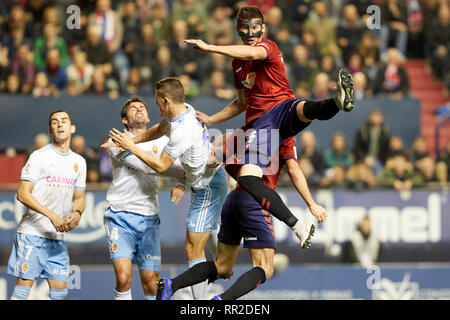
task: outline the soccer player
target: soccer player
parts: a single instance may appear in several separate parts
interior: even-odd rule
[[[179,79],[172,77],[160,80],[155,84],[156,96],[156,102],[160,110],[160,114],[163,120],[132,140],[127,134],[114,129],[110,130],[110,136],[113,142],[134,154],[157,172],[164,173],[176,159],[179,159],[184,170],[187,182],[191,185],[191,202],[186,224],[187,231],[186,238],[186,255],[189,267],[205,261],[205,246],[209,243],[208,248],[215,257],[217,253],[216,238],[219,226],[218,221],[223,204],[228,191],[227,174],[221,165],[207,165],[213,150],[207,130],[196,117],[196,113],[193,107],[184,101],[184,89]],[[150,155],[135,145],[140,142],[156,139],[166,134],[169,139],[159,158]],[[204,299],[206,281],[193,288],[194,299]]]
[[[210,45],[201,40],[191,39],[184,41],[202,51],[222,54],[233,58],[233,72],[237,97],[234,101],[217,113],[211,116],[197,111],[199,119],[209,126],[226,121],[246,111],[246,129],[251,128],[257,131],[265,130],[278,129],[280,146],[288,138],[294,136],[309,125],[313,119],[326,120],[331,119],[340,110],[348,112],[354,108],[353,83],[352,77],[347,70],[341,69],[339,73],[337,97],[318,101],[307,101],[295,98],[288,82],[282,57],[277,45],[273,42],[263,37],[266,28],[263,15],[257,7],[244,7],[239,10],[237,17],[237,31],[245,45]],[[283,202],[277,193],[263,183],[262,177],[269,161],[260,161],[261,150],[267,149],[267,158],[272,159],[274,150],[263,148],[258,140],[253,146],[246,146],[245,157],[240,164],[227,164],[226,169],[230,175],[235,176],[239,185],[250,193],[264,208],[289,226],[300,240],[301,248],[307,248],[310,244],[310,240],[314,232],[314,225],[302,223],[294,216]],[[250,163],[251,154],[258,154],[258,160],[254,163]],[[266,144],[268,140],[261,143]]]
[[[111,157],[113,168],[113,179],[107,194],[109,208],[105,214],[105,224],[110,254],[116,278],[114,293],[114,300],[131,300],[132,264],[134,260],[137,264],[140,272],[141,282],[145,300],[154,300],[156,293],[156,282],[159,276],[161,262],[159,228],[160,223],[158,197],[158,183],[160,175],[132,154],[123,152],[119,153],[115,147],[111,147],[106,150]],[[143,99],[137,96],[133,96],[123,104],[120,115],[122,123],[126,128],[129,135],[133,137],[145,131],[149,122],[147,105]],[[165,174],[176,177],[178,183],[171,191],[171,201],[179,204],[184,194],[184,172],[179,161],[175,161]],[[147,153],[158,158],[169,139],[165,135],[155,140],[139,144],[138,147]]]
[[[85,207],[86,162],[81,156],[70,150],[71,135],[76,131],[69,114],[63,110],[59,110],[50,114],[48,131],[52,138],[51,143],[33,152],[22,170],[17,196],[17,199],[28,208],[19,223],[8,264],[8,273],[18,278],[10,300],[26,300],[35,279],[39,277],[47,279],[50,288],[49,298],[53,300],[62,300],[68,295],[67,282],[70,268],[68,252],[64,239],[64,233],[77,227]]]
[[[234,265],[242,238],[244,238],[244,248],[248,248],[253,264],[253,268],[245,273],[227,290],[212,299],[221,300],[234,300],[249,292],[268,279],[273,275],[273,260],[276,244],[272,217],[250,194],[239,186],[227,196],[221,215],[221,225],[218,238],[219,244],[219,252],[215,261],[210,261],[199,264],[173,279],[162,278],[158,282],[157,300],[169,300],[174,293],[179,289],[207,280],[212,282],[219,278],[229,278],[232,274],[232,269]],[[294,185],[309,207],[311,212],[317,219],[319,223],[325,220],[328,214],[322,206],[316,204],[310,193],[305,177],[299,167],[296,158],[295,137],[290,137],[280,148],[280,162],[277,173],[263,176],[263,183],[271,189],[275,188],[283,167],[287,167],[288,173]]]

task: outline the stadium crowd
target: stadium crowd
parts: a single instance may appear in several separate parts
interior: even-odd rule
[[[200,38],[214,44],[228,44],[239,43],[233,20],[238,9],[246,5],[256,5],[263,11],[267,28],[266,37],[275,41],[282,52],[291,85],[297,96],[318,100],[333,96],[336,85],[337,70],[345,65],[354,77],[356,99],[360,100],[382,94],[398,100],[408,95],[409,83],[403,62],[408,58],[424,58],[435,77],[450,89],[450,0],[249,0],[245,1],[225,0],[57,0],[2,0],[0,4],[0,94],[17,95],[67,97],[83,95],[107,95],[112,99],[131,94],[153,95],[153,83],[164,77],[177,76],[182,80],[188,98],[204,95],[227,100],[235,96],[230,59],[218,54],[203,55],[188,47],[183,39]],[[422,185],[431,181],[445,182],[449,180],[449,167],[450,142],[442,154],[434,156],[426,152],[426,141],[419,136],[412,146],[404,146],[401,138],[390,134],[380,111],[373,111],[355,135],[355,146],[348,146],[344,134],[335,133],[327,150],[316,150],[313,132],[302,133],[299,162],[312,187],[341,187],[361,189],[377,186],[387,186],[402,190]],[[80,136],[73,139],[73,149],[88,159],[88,182],[107,181],[111,180],[111,167],[105,154],[89,148]],[[380,28],[367,28],[368,24],[376,23],[367,7],[373,4],[378,5],[381,13]],[[72,11],[65,11],[74,3],[80,10],[80,16],[72,16]],[[289,180],[285,177],[280,180],[280,185]]]

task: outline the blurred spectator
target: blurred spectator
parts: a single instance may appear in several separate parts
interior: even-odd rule
[[[57,28],[54,24],[48,23],[43,26],[43,36],[37,38],[34,44],[34,63],[37,69],[41,69],[45,67],[47,54],[49,50],[53,49],[57,49],[59,53],[60,61],[60,65],[66,68],[70,61],[70,57],[67,48],[65,40],[57,35]]]
[[[338,74],[339,76],[339,70],[337,67],[333,57],[330,55],[324,55],[320,61],[320,71],[327,74],[329,79],[329,87],[332,88],[336,88],[337,84]]]
[[[337,29],[337,37],[339,46],[342,51],[343,59],[346,60],[353,53],[357,51],[363,31],[364,31],[364,26],[359,16],[358,12],[357,7],[351,4],[346,4],[343,9],[343,19],[339,19],[339,23]]]
[[[277,6],[273,6],[268,10],[267,14],[264,15],[264,21],[266,25],[266,36],[268,39],[275,40],[276,33],[283,27],[283,13],[281,9]]]
[[[154,83],[164,78],[175,75],[175,63],[173,59],[171,59],[171,52],[167,46],[160,46],[157,51],[156,56],[156,60],[154,60],[151,66],[151,82]]]
[[[77,153],[83,157],[86,161],[87,167],[87,182],[99,182],[99,157],[97,153],[92,149],[86,146],[86,142],[84,137],[80,135],[77,135],[71,138],[71,150]]]
[[[49,82],[47,75],[45,72],[38,72],[35,77],[34,80],[34,85],[32,91],[32,96],[35,97],[39,97],[58,96],[59,92],[56,87]]]
[[[323,1],[316,1],[313,5],[313,10],[310,12],[309,17],[305,22],[303,26],[305,30],[309,30],[314,34],[317,41],[318,46],[320,50],[321,54],[330,54],[336,59],[340,58],[340,51],[337,45],[337,32],[336,27],[332,19],[328,17],[328,11],[327,4]]]
[[[129,58],[133,50],[133,43],[139,40],[139,35],[141,31],[141,26],[142,22],[139,15],[135,1],[131,0],[124,1],[122,9],[123,9],[121,20],[122,20],[123,29],[123,35],[122,48]]]
[[[11,31],[4,36],[2,40],[2,47],[7,48],[8,60],[12,61],[16,56],[17,51],[20,45],[28,45],[29,49],[33,47],[33,41],[29,38],[25,37],[25,30],[23,26],[19,25],[11,29]]]
[[[154,29],[154,34],[159,44],[162,42],[166,43],[170,35],[170,20],[168,16],[167,6],[165,0],[144,0],[144,2],[155,2],[151,9],[152,15],[149,20],[143,18],[143,21],[147,21],[151,23]],[[143,1],[138,0],[138,3]]]
[[[275,2],[275,0],[248,0],[246,1],[249,6],[256,6],[260,9],[263,14],[263,15],[267,15],[272,8],[276,5]]]
[[[405,57],[406,53],[408,37],[407,10],[406,0],[385,0],[381,5],[381,33],[380,54],[383,55],[387,53],[391,40],[393,40],[395,44],[395,48]]]
[[[310,99],[311,95],[310,94],[309,88],[307,83],[303,82],[297,82],[295,85],[294,89],[294,93],[296,97],[301,97],[305,99]]]
[[[173,35],[168,42],[168,46],[171,52],[172,57],[176,62],[175,69],[176,75],[185,74],[198,81],[201,81],[201,74],[199,74],[199,61],[205,56],[190,48],[184,41],[188,36],[188,24],[182,20],[178,20],[173,23],[173,27],[172,29]],[[206,59],[203,60],[207,61]]]
[[[150,83],[143,83],[139,70],[137,67],[133,67],[130,69],[128,82],[126,88],[126,93],[131,95],[134,94],[144,95],[149,94],[152,92],[152,87],[151,89]]]
[[[412,146],[410,150],[409,158],[415,167],[416,166],[416,162],[422,159],[423,158],[431,156],[432,155],[428,152],[428,148],[426,140],[421,136],[420,136],[416,138],[415,139]]]
[[[7,77],[10,73],[10,63],[8,57],[8,49],[0,43],[0,92],[3,91],[6,86],[6,81]]]
[[[47,24],[51,24],[55,27],[57,35],[61,35],[62,31],[61,24],[62,20],[60,18],[59,13],[59,9],[53,6],[49,6],[46,4],[41,8],[40,13],[33,12],[38,16],[33,18],[33,23],[36,37],[44,35],[44,26]],[[29,13],[28,11],[27,9],[27,13]]]
[[[7,21],[7,28],[5,34],[8,35],[12,35],[14,31],[19,29],[22,30],[22,37],[25,39],[33,39],[35,35],[34,32],[34,27],[33,22],[20,5],[15,5],[10,9]],[[14,56],[10,55],[10,59]],[[15,53],[9,53],[12,54],[16,54]]]
[[[157,7],[159,12],[161,16],[165,18],[168,17],[169,11],[168,7],[167,2],[166,0],[136,0],[136,3],[138,7],[138,11],[141,19],[142,21],[146,21],[151,20],[155,18],[155,8]]]
[[[101,41],[101,35],[100,28],[96,26],[89,26],[87,30],[87,39],[81,43],[80,47],[81,51],[86,52],[88,62],[92,64],[95,68],[99,66],[102,68],[104,74],[107,76],[111,75],[113,71],[113,58],[112,54],[108,50],[106,44]]]
[[[298,154],[298,158],[308,158],[314,167],[314,169],[318,174],[323,175],[327,167],[323,156],[322,151],[317,148],[316,138],[313,132],[309,130],[306,130],[301,133],[300,137],[301,147]]]
[[[407,77],[406,69],[402,66],[403,60],[398,50],[394,48],[390,48],[387,52],[386,59],[386,63],[379,68],[377,75],[374,85],[374,94],[378,94],[380,93],[387,94],[388,97],[396,99],[401,99],[408,93],[409,87],[408,75]]]
[[[6,82],[5,93],[13,95],[21,93],[20,92],[20,85],[21,87],[19,76],[15,74],[10,74],[7,78]]]
[[[66,73],[66,68],[61,65],[60,58],[59,49],[54,48],[47,51],[45,68],[43,70],[46,74],[48,78],[50,83],[54,85],[59,91],[64,90],[68,82],[67,71]]]
[[[332,93],[330,89],[331,85],[330,84],[330,80],[327,74],[322,72],[319,72],[315,77],[314,81],[314,85],[311,91],[311,100],[320,100],[328,98],[332,95]]]
[[[198,82],[194,79],[193,79],[187,74],[182,74],[178,76],[178,77],[184,88],[185,93],[185,97],[188,99],[192,99],[196,97],[200,94],[200,90]]]
[[[341,166],[345,169],[349,168],[353,163],[353,161],[351,153],[347,146],[346,138],[344,134],[338,132],[333,135],[331,142],[331,146],[324,151],[324,157],[325,163],[328,168],[332,168],[337,166]]]
[[[217,6],[213,11],[211,16],[207,19],[206,24],[206,28],[205,35],[207,43],[216,44],[216,39],[220,37],[224,37],[227,43],[232,44],[235,37],[235,28],[233,22],[229,16],[229,10],[222,6]]]
[[[33,86],[35,71],[34,65],[31,60],[32,53],[30,51],[28,45],[20,45],[16,57],[12,63],[12,73],[19,76],[19,80],[21,84],[21,92],[27,94],[31,92]]]
[[[71,93],[74,95],[78,95],[83,93],[90,87],[94,70],[94,66],[87,61],[87,56],[85,52],[81,51],[75,51],[73,57],[73,63],[69,65],[67,69],[68,81],[74,84],[74,92]]]
[[[321,186],[323,177],[320,173],[316,171],[309,157],[303,157],[298,160],[298,162],[299,166],[305,177],[307,181],[308,186],[311,188],[317,188]]]
[[[235,97],[235,92],[234,88],[230,85],[226,83],[225,76],[224,72],[219,70],[214,70],[210,75],[209,81],[205,81],[202,87],[202,94],[222,99],[230,99]]]
[[[326,171],[325,177],[321,180],[321,187],[327,188],[338,189],[346,189],[348,185],[348,182],[346,178],[346,168],[340,165],[336,165]]]
[[[427,31],[427,49],[429,53],[431,61],[429,62],[436,77],[441,80],[445,78],[445,73],[448,69],[450,56],[449,52],[450,36],[450,5],[440,5],[437,13],[437,17],[433,18],[430,26]]]
[[[358,72],[362,72],[363,68],[363,64],[361,56],[360,57],[359,53],[355,52],[349,56],[348,66],[347,66],[350,73],[353,75]]]
[[[27,149],[25,153],[26,154],[26,158],[28,159],[32,152],[41,148],[49,144],[50,142],[50,138],[48,134],[46,133],[39,133],[35,136],[34,141],[34,143],[32,147]]]
[[[359,46],[359,53],[363,61],[363,71],[367,78],[367,87],[370,88],[370,91],[373,92],[374,85],[377,75],[379,67],[378,63],[379,61],[379,53],[375,38],[373,38],[371,32],[365,32],[362,36]]]
[[[366,98],[370,98],[372,96],[372,92],[371,90],[367,88],[367,80],[366,75],[362,72],[358,72],[353,75],[354,85],[354,96],[356,101],[358,101],[362,100]]]
[[[413,164],[407,160],[405,156],[400,154],[397,154],[392,158],[387,161],[385,166],[381,172],[378,178],[378,183],[380,186],[393,188],[398,191],[406,191],[410,190],[414,187],[418,187],[423,185],[424,181],[422,175],[415,170]]]
[[[360,221],[357,228],[350,237],[349,241],[344,244],[344,262],[349,263],[357,263],[364,268],[366,268],[378,262],[381,254],[381,243],[377,237],[372,231],[370,218],[367,214]]]
[[[346,175],[347,183],[347,187],[353,190],[362,191],[376,186],[377,182],[377,179],[371,168],[362,161],[358,161],[354,165],[350,167]]]
[[[408,160],[409,158],[408,151],[404,146],[403,139],[399,136],[392,136],[390,139],[389,144],[389,148],[388,155],[387,159],[391,158],[396,155],[399,154],[404,155]]]
[[[440,181],[436,169],[436,164],[434,160],[431,156],[426,156],[417,161],[416,160],[415,166],[416,168],[422,175],[425,183],[434,182],[440,182],[444,184],[445,180]]]
[[[424,16],[422,10],[422,6],[427,6],[426,1],[420,0],[407,0],[407,14],[408,36],[407,47],[412,48],[408,53],[408,58],[423,58],[424,50],[423,38]]]
[[[111,4],[111,0],[97,0],[96,4],[96,8],[95,12],[90,15],[88,19],[88,26],[94,25],[98,27],[100,35],[100,39],[107,45],[109,52],[114,53],[121,47],[123,36],[123,25],[120,16],[117,12],[112,9]]]
[[[295,45],[293,53],[293,62],[290,70],[292,81],[295,83],[305,83],[309,87],[313,82],[313,77],[315,70],[311,66],[309,62],[308,49],[303,45]]]
[[[291,33],[290,29],[284,25],[283,27],[279,28],[275,35],[274,41],[276,42],[283,56],[286,65],[288,66],[292,65],[293,60],[293,54],[294,46],[298,44],[299,40],[297,36]]]
[[[355,156],[356,161],[361,160],[374,171],[377,176],[381,171],[388,157],[390,134],[390,130],[384,122],[383,113],[378,109],[374,109],[369,114],[368,120],[357,130],[356,134],[355,143],[353,151]]]
[[[99,95],[108,95],[112,99],[116,99],[119,95],[118,86],[111,82],[106,83],[105,75],[102,68],[98,67],[93,72],[91,85],[86,93],[90,94]]]
[[[208,58],[209,58],[208,63],[204,65],[201,72],[207,77],[209,75],[214,71],[219,71],[224,72],[227,85],[233,85],[233,73],[231,65],[231,58],[227,57],[224,55],[215,53],[211,53]]]
[[[187,33],[189,36],[189,38],[195,38],[202,37],[206,31],[207,13],[205,5],[198,0],[176,0],[173,5],[171,17],[173,21],[177,21],[181,20],[186,22],[187,29]]]
[[[144,82],[148,82],[150,79],[152,70],[150,66],[154,63],[156,53],[158,49],[158,45],[155,37],[154,36],[154,30],[152,24],[148,23],[144,23],[141,28],[140,33],[140,37],[132,44],[131,59],[131,67],[138,67]]]
[[[307,29],[303,29],[302,31],[301,44],[306,47],[308,54],[308,59],[312,67],[316,68],[319,66],[319,62],[322,56],[315,34]]]

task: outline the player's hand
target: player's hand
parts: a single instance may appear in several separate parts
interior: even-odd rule
[[[49,218],[56,230],[56,231],[61,232],[63,232],[68,231],[64,220],[63,219],[63,218],[56,214],[51,215]]]
[[[123,133],[118,130],[114,128],[110,130],[109,135],[113,142],[118,146],[124,149],[129,150],[135,145],[131,137],[128,135],[126,130],[125,129]]]
[[[197,119],[203,123],[208,126],[210,125],[210,116],[209,116],[206,114],[197,110],[196,111],[196,115]]]
[[[69,231],[75,229],[78,225],[80,221],[81,217],[80,213],[78,212],[71,212],[64,220],[66,228],[66,231]]]
[[[310,211],[315,218],[317,218],[318,222],[320,223],[324,221],[328,216],[327,210],[323,207],[315,203],[309,207],[309,209]]]
[[[196,49],[204,51],[208,51],[209,45],[203,41],[198,39],[185,39],[184,42],[191,45]]]
[[[109,148],[114,147],[117,145],[112,141],[108,140],[104,143],[100,145],[102,146],[99,146],[104,149],[108,149]]]
[[[169,200],[177,205],[178,205],[182,199],[184,195],[184,192],[185,188],[181,185],[177,185],[170,191],[171,195],[171,200]]]

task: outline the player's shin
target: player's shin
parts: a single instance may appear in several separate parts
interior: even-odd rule
[[[255,267],[240,276],[236,281],[230,288],[220,295],[223,300],[235,300],[253,290],[261,284],[266,281],[266,275],[264,270],[260,267]]]
[[[217,277],[217,270],[214,261],[206,261],[195,265],[184,272],[172,280],[172,287],[173,293],[179,289],[194,285],[201,282],[205,280],[209,280],[209,282],[215,281]]]

